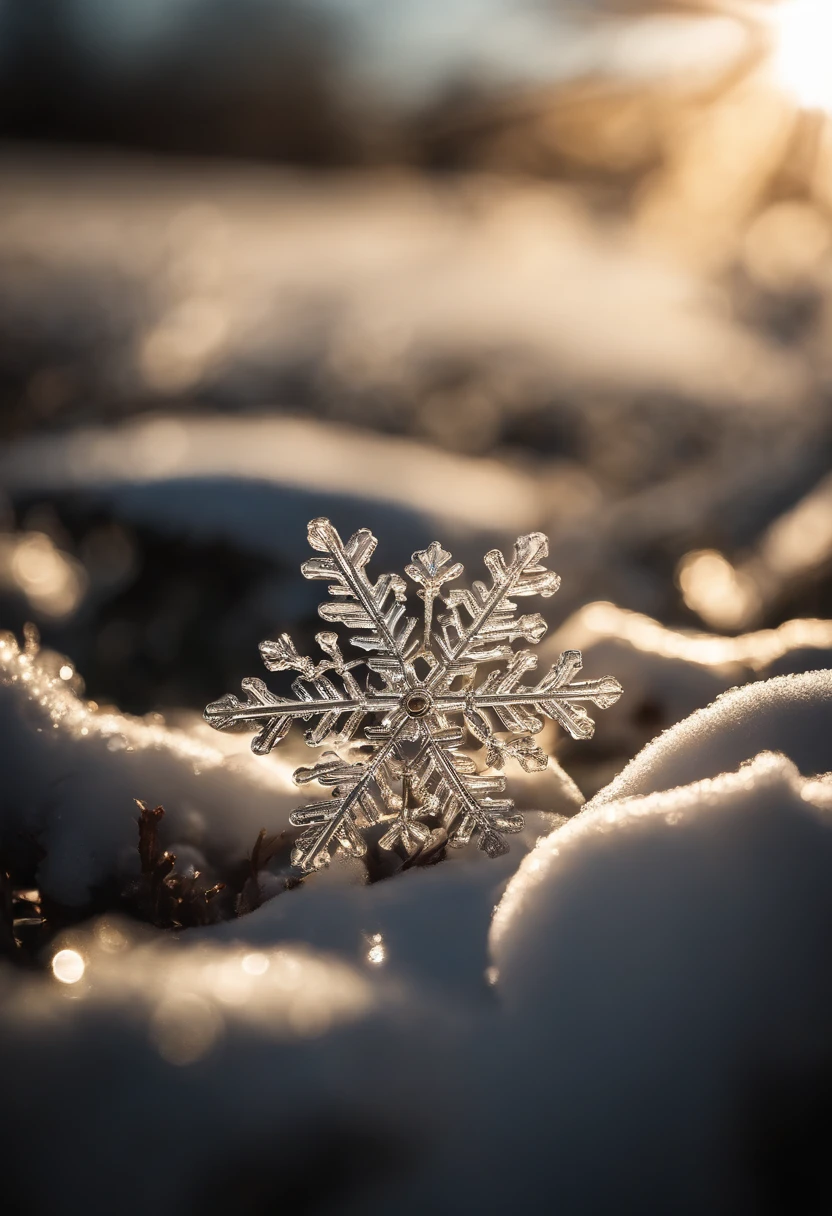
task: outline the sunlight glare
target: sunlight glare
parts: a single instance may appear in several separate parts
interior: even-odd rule
[[[830,49],[832,45],[832,3],[828,0],[787,0],[773,16],[777,44],[774,54],[774,66],[778,81],[804,108],[832,111],[832,66],[830,62]]]

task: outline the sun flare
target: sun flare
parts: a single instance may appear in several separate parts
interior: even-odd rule
[[[805,108],[832,111],[832,0],[786,0],[773,16],[776,41],[774,56],[774,68],[780,84]]]

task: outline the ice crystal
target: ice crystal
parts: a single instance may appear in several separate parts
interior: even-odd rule
[[[527,773],[546,769],[549,759],[535,739],[549,717],[576,739],[590,738],[595,727],[582,702],[606,709],[618,700],[622,688],[613,677],[577,682],[582,663],[580,651],[566,651],[535,685],[523,684],[523,677],[537,667],[537,656],[529,649],[513,650],[514,642],[539,643],[547,625],[540,614],[517,615],[516,599],[537,595],[550,598],[557,590],[561,579],[540,563],[548,554],[548,540],[541,532],[519,537],[508,564],[498,549],[485,555],[490,580],[475,581],[471,589],[446,589],[464,570],[437,541],[415,554],[406,570],[424,604],[422,624],[407,612],[407,583],[399,574],[383,574],[373,582],[366,571],[378,540],[365,528],[344,542],[328,519],[317,518],[308,525],[309,544],[318,553],[301,566],[304,577],[327,581],[330,599],[318,607],[321,618],[349,629],[351,643],[369,657],[345,661],[336,632],[318,632],[319,662],[299,654],[287,633],[259,646],[267,670],[297,672],[290,697],[274,695],[261,679],[243,680],[244,701],[230,693],[206,708],[205,719],[218,730],[242,724],[258,732],[251,746],[256,754],[266,754],[287,735],[295,718],[314,723],[305,733],[310,747],[330,746],[311,767],[300,767],[293,776],[298,785],[318,783],[333,794],[295,809],[289,822],[299,831],[291,862],[305,873],[326,866],[337,849],[357,857],[367,852],[366,829],[381,824],[378,846],[414,855],[431,840],[431,823],[445,830],[450,847],[464,847],[477,832],[479,847],[493,858],[508,851],[505,835],[522,830],[523,820],[505,794],[505,758],[513,756]],[[479,766],[471,751],[484,752],[485,768]]]

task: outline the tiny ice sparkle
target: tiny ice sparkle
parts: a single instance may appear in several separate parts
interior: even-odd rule
[[[539,643],[548,626],[539,613],[519,615],[515,599],[538,595],[549,598],[558,590],[560,578],[540,563],[548,556],[548,539],[540,532],[519,537],[509,562],[497,548],[484,556],[490,580],[474,582],[471,589],[448,588],[464,571],[436,541],[414,555],[405,572],[423,603],[422,621],[407,612],[408,582],[399,574],[382,574],[373,582],[366,571],[378,540],[365,528],[344,542],[328,519],[317,518],[308,525],[309,544],[317,553],[300,568],[305,578],[326,580],[330,599],[320,605],[319,614],[327,623],[345,625],[352,645],[368,657],[345,659],[336,632],[318,632],[319,661],[299,654],[288,634],[259,645],[266,670],[296,672],[291,698],[274,695],[260,678],[247,678],[242,684],[245,701],[230,693],[206,707],[205,719],[218,730],[241,724],[258,731],[251,746],[257,755],[267,754],[287,735],[296,719],[314,723],[304,734],[310,747],[326,748],[314,764],[295,770],[297,785],[316,784],[333,792],[297,808],[289,820],[299,831],[291,863],[306,874],[328,865],[334,852],[360,856],[367,852],[366,829],[382,824],[379,848],[402,850],[410,857],[430,848],[437,832],[452,847],[465,847],[476,834],[478,847],[492,858],[509,851],[505,836],[522,830],[523,820],[506,794],[505,760],[512,756],[527,773],[545,770],[549,759],[535,739],[549,717],[576,739],[589,739],[595,727],[583,704],[605,709],[617,702],[623,689],[613,677],[580,682],[581,653],[570,649],[533,685],[522,683],[539,661],[531,649],[514,649],[514,642]],[[471,751],[484,757],[482,767]]]

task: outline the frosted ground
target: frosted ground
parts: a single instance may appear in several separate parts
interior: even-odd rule
[[[157,170],[94,160],[68,178],[54,157],[4,161],[0,251],[6,428],[0,467],[6,507],[0,559],[5,635],[0,649],[3,847],[18,890],[35,886],[56,930],[23,968],[4,963],[0,1005],[7,1202],[32,1213],[118,1213],[270,1212],[278,1201],[309,1212],[461,1211],[792,1212],[803,1189],[819,1212],[829,1203],[823,1152],[832,1109],[830,678],[829,258],[777,293],[754,285],[749,249],[735,251],[736,278],[664,258],[627,222],[593,210],[574,190],[473,177],[429,184],[402,174],[334,182],[264,171]],[[292,739],[266,760],[203,723],[201,707],[256,670],[256,642],[285,629],[311,637],[320,590],[299,578],[307,519],[326,512],[344,533],[365,523],[380,535],[379,569],[395,569],[436,536],[477,575],[483,550],[536,527],[547,532],[563,588],[544,608],[550,626],[541,661],[581,647],[587,674],[615,673],[626,689],[587,744],[545,735],[555,760],[538,778],[511,777],[528,828],[495,863],[472,850],[371,883],[363,866],[345,863],[289,889],[280,857],[258,872],[259,908],[174,932],[143,923],[120,895],[139,875],[136,798],[165,807],[161,843],[207,882],[235,881],[262,828],[280,834],[297,799],[290,773],[309,753]],[[64,984],[51,971],[61,949],[84,960],[83,976]],[[23,645],[24,621],[36,620],[43,640]]]

